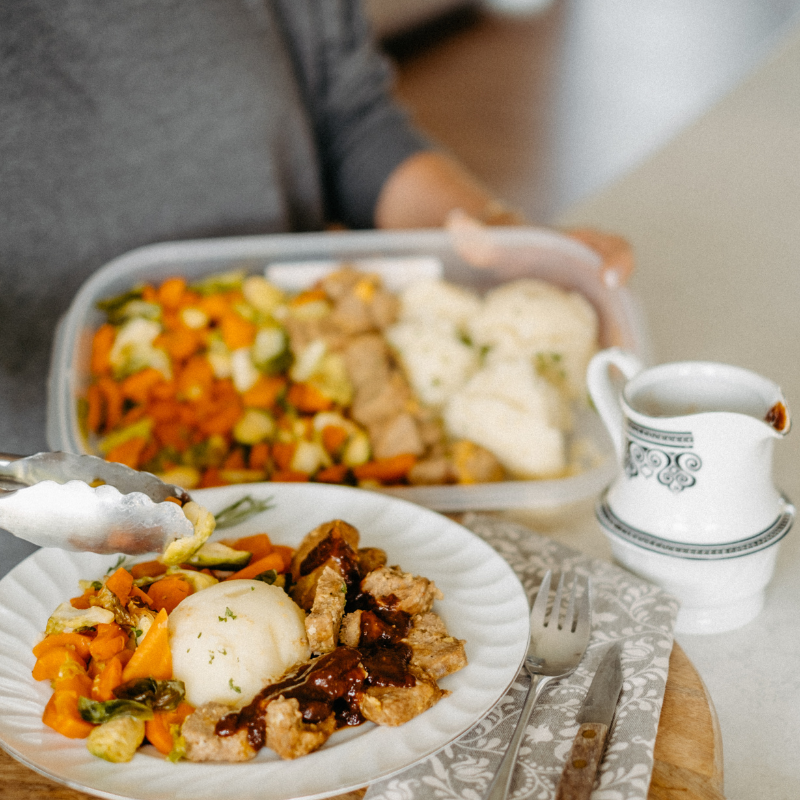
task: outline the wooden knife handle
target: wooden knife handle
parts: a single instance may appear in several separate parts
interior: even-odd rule
[[[580,727],[576,735],[558,786],[555,800],[587,800],[591,794],[598,768],[604,752],[608,726],[598,723],[584,723]]]

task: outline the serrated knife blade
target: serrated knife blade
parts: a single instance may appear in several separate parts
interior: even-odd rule
[[[623,679],[620,657],[623,643],[617,642],[609,647],[599,665],[576,719],[580,726],[575,737],[556,792],[556,800],[585,800],[589,798],[604,751],[607,738],[622,687]]]

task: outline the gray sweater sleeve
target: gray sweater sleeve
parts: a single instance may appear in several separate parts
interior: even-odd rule
[[[391,95],[392,72],[389,63],[376,49],[359,0],[275,0],[313,123],[323,169],[323,178],[328,218],[359,229],[373,226],[375,205],[385,180],[396,166],[413,153],[431,146],[425,137],[413,127],[406,112],[393,101]]]

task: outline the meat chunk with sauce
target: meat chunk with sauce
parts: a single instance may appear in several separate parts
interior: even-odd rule
[[[306,535],[293,556],[291,567],[293,583],[290,593],[293,600],[302,608],[309,612],[312,608],[316,592],[317,584],[326,567],[335,570],[345,582],[358,580],[359,575],[357,554],[359,535],[357,529],[341,520],[333,520],[318,527]]]
[[[282,696],[270,701],[266,709],[266,745],[284,759],[294,759],[319,749],[336,729],[337,725],[333,713],[320,723],[305,723],[300,710],[300,704],[296,698],[286,698]]]
[[[306,617],[305,624],[310,649],[314,656],[330,652],[336,648],[339,638],[339,632],[345,606],[347,587],[340,573],[329,566],[325,566],[318,580],[311,610]]]
[[[300,576],[300,569],[309,554],[324,540],[332,534],[338,535],[347,542],[355,552],[358,548],[360,535],[356,528],[340,519],[336,519],[322,524],[305,535],[293,556],[291,566],[293,580],[297,580]]]
[[[339,643],[346,646],[355,648],[359,645],[361,637],[361,622],[362,610],[357,609],[345,615],[342,620],[339,633]]]
[[[240,762],[250,760],[256,755],[256,751],[248,742],[247,731],[243,729],[230,736],[223,737],[216,734],[215,729],[218,722],[232,711],[229,707],[220,703],[208,703],[201,706],[188,716],[182,725],[181,732],[186,744],[186,759],[195,762]]]
[[[401,725],[430,708],[447,693],[438,687],[435,681],[422,670],[410,665],[409,670],[415,680],[413,686],[371,686],[360,699],[359,708],[364,718],[379,725],[396,726]]]
[[[460,670],[468,663],[464,646],[465,642],[449,635],[444,622],[438,615],[432,612],[426,612],[412,617],[412,627],[402,641],[410,646],[412,651],[411,665],[421,668],[435,680],[439,679]]]
[[[383,549],[374,547],[368,547],[364,548],[359,548],[357,552],[358,564],[359,571],[362,577],[373,571],[386,565],[387,561],[387,554]]]
[[[424,613],[431,610],[434,600],[443,598],[443,594],[432,581],[424,577],[404,572],[397,566],[375,569],[360,582],[362,591],[372,596],[378,603],[412,615]]]

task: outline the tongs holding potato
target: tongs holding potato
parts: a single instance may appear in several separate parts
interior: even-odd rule
[[[138,472],[124,465],[108,462],[98,457],[60,452],[44,452],[26,457],[0,453],[0,526],[16,536],[37,545],[71,550],[132,555],[165,550],[172,542],[193,536],[195,528],[181,507],[192,500],[182,488],[165,483],[150,473]]]

